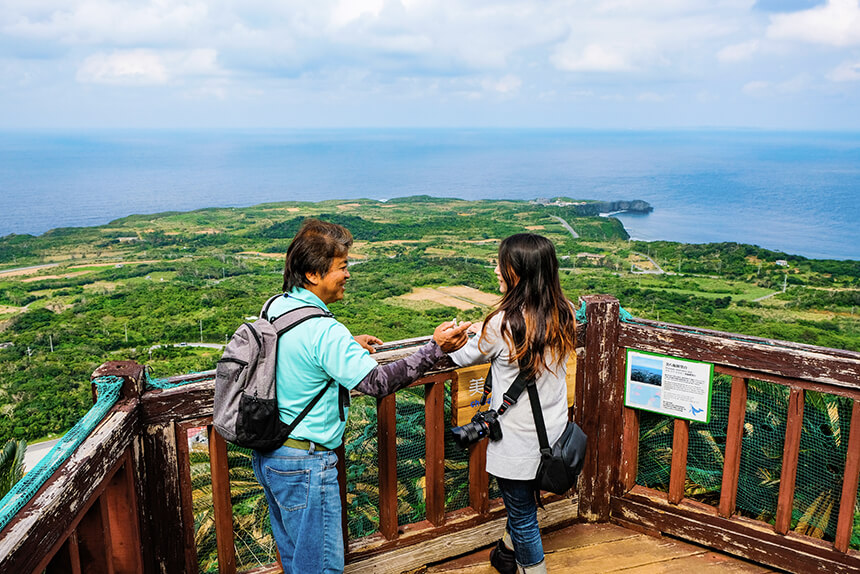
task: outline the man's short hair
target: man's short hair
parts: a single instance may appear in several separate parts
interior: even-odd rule
[[[286,293],[296,287],[301,287],[307,284],[306,272],[317,273],[323,276],[328,272],[335,257],[345,257],[353,242],[352,234],[343,226],[314,219],[306,219],[287,250],[285,262],[283,289]]]

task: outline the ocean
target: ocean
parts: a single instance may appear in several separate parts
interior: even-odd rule
[[[734,241],[813,258],[860,259],[860,133],[774,132],[731,130],[639,131],[442,129],[353,129],[349,130],[0,132],[0,234],[39,234],[56,227],[100,225],[131,214],[192,210],[207,207],[247,206],[265,202],[363,198],[384,199],[421,194],[468,199],[529,199],[560,196],[596,200],[643,199],[654,207],[652,214],[618,214],[632,238],[696,243]]]

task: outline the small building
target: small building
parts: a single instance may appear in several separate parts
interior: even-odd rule
[[[780,266],[787,267],[788,265],[788,261],[783,259],[780,259],[775,261],[775,264]]]

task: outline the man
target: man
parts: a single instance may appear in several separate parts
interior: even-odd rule
[[[278,403],[281,420],[290,424],[327,384],[329,389],[295,429],[283,446],[269,453],[254,452],[254,471],[265,492],[269,505],[272,528],[285,574],[338,573],[344,569],[344,549],[341,521],[341,505],[334,449],[341,445],[351,388],[379,398],[411,383],[442,358],[465,344],[470,323],[454,326],[453,322],[440,324],[434,331],[433,340],[408,357],[380,367],[371,356],[373,345],[383,341],[368,335],[352,336],[345,326],[331,316],[303,321],[279,338],[276,370]],[[268,315],[273,318],[298,307],[312,305],[327,311],[327,305],[343,298],[345,282],[350,278],[347,261],[353,237],[345,227],[309,218],[305,221],[288,249],[284,272],[284,295],[271,304]]]

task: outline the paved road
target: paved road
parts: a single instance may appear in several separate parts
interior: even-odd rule
[[[26,471],[32,470],[32,469],[50,450],[60,439],[53,439],[55,440],[46,441],[30,445],[28,445],[25,455],[24,465]]]
[[[631,273],[656,274],[662,274],[666,273],[650,256],[637,252],[631,252],[647,259],[651,262],[655,269],[653,270],[645,270],[635,271]]]
[[[579,234],[569,225],[569,223],[559,216],[551,215],[551,217],[555,219],[561,223],[571,234],[574,239],[579,238]]]

